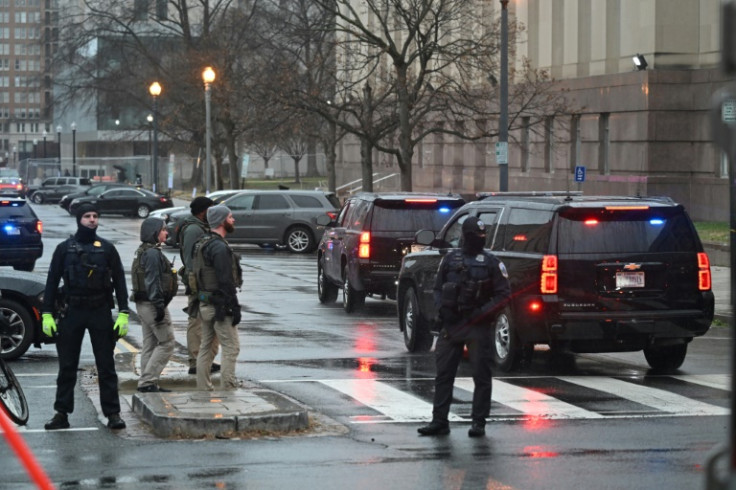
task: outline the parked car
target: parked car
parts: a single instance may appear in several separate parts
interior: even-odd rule
[[[168,208],[173,206],[171,199],[166,196],[155,193],[147,190],[130,187],[108,189],[97,196],[90,196],[80,197],[73,200],[70,205],[70,214],[76,214],[76,209],[81,205],[85,203],[94,204],[101,214],[121,214],[125,216],[136,216],[140,218],[146,218],[149,214],[151,210],[164,208]]]
[[[396,299],[396,283],[402,258],[409,250],[415,234],[420,229],[439,230],[456,209],[466,203],[459,195],[422,193],[362,193],[348,199],[344,204],[336,220],[329,222],[322,219],[320,223],[328,226],[318,247],[317,261],[318,269],[318,298],[323,303],[335,301],[341,288],[343,309],[349,313],[362,306],[367,295]]]
[[[64,185],[62,186],[40,189],[36,190],[31,197],[31,202],[38,204],[50,204],[57,203],[66,195],[76,193],[83,192],[89,187],[74,185]]]
[[[17,197],[26,198],[27,187],[16,169],[4,167],[0,169],[0,196]]]
[[[255,244],[263,246],[283,246],[293,253],[307,253],[313,251],[321,238],[324,230],[317,222],[317,217],[324,216],[334,220],[339,207],[339,201],[333,192],[298,190],[244,190],[221,202],[231,209],[235,222],[235,230],[227,236],[229,243]]]
[[[59,205],[68,212],[70,211],[70,205],[73,200],[80,197],[94,196],[98,196],[105,191],[114,188],[127,188],[134,187],[127,184],[119,183],[103,183],[99,184],[95,184],[81,191],[69,193],[61,198],[59,202]]]
[[[191,214],[191,210],[188,205],[151,212],[151,216],[159,216],[167,222],[167,229],[168,233],[166,243],[167,245],[174,246],[178,246],[178,239],[179,229],[184,219]],[[242,191],[243,190],[221,190],[212,192],[206,196],[211,198],[216,205],[228,198]]]
[[[436,313],[432,291],[439,262],[450,249],[459,247],[462,222],[469,216],[477,216],[487,227],[487,248],[503,261],[508,272],[513,294],[511,302],[493,324],[495,362],[504,371],[512,370],[523,359],[529,360],[536,344],[548,344],[554,352],[596,352],[643,351],[648,364],[657,371],[676,370],[685,359],[688,344],[693,338],[706,333],[713,319],[714,307],[709,260],[693,225],[683,207],[668,198],[589,196],[564,194],[548,196],[498,193],[468,204],[459,210],[437,235],[422,231],[417,234],[417,244],[430,247],[405,256],[399,276],[398,299],[399,324],[409,351],[429,350],[432,343],[430,324]]]
[[[23,198],[2,198],[0,202],[0,266],[10,265],[19,270],[30,271],[34,269],[36,260],[43,255],[42,231],[43,231],[42,223],[38,218],[31,206]]]
[[[0,270],[0,358],[7,360],[16,359],[24,354],[30,346],[40,347],[42,343],[54,343],[54,339],[43,335],[41,321],[42,299],[45,287],[45,276],[27,272]]]
[[[88,178],[72,176],[65,177],[52,177],[44,179],[39,186],[34,185],[28,186],[27,196],[31,198],[36,191],[42,189],[49,189],[65,185],[91,186],[91,182]]]

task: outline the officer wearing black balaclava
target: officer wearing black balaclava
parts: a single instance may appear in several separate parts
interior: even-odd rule
[[[68,415],[74,408],[74,389],[76,382],[80,354],[85,331],[89,331],[97,370],[102,412],[108,419],[108,428],[113,429],[123,429],[126,425],[121,418],[117,376],[115,368],[114,349],[117,338],[126,335],[128,328],[128,307],[125,274],[119,255],[113,244],[97,235],[99,213],[92,204],[82,204],[76,212],[78,229],[76,233],[56,247],[49,268],[44,296],[42,319],[43,332],[48,336],[56,336],[59,369],[54,407],[56,415],[44,425],[46,430],[69,428]],[[64,283],[64,313],[57,310],[58,287],[62,278]],[[113,322],[111,310],[114,306],[113,292],[117,301],[118,311],[117,320]],[[55,316],[61,317],[57,328]]]
[[[467,346],[473,374],[474,388],[471,417],[473,421],[468,433],[470,437],[484,437],[486,420],[490,412],[493,356],[492,352],[493,326],[496,314],[505,306],[512,294],[505,265],[491,253],[484,249],[486,242],[486,228],[484,222],[470,215],[462,224],[461,249],[453,250],[444,257],[439,267],[434,288],[434,292],[439,314],[440,332],[436,347],[436,371],[433,415],[431,423],[418,429],[421,435],[444,435],[450,432],[448,417],[452,399],[454,382],[458,366],[463,354],[464,346]]]

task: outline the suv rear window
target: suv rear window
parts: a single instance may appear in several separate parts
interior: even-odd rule
[[[455,209],[463,205],[463,202],[452,201],[412,202],[405,200],[386,200],[384,201],[376,201],[371,222],[371,229],[375,231],[401,231],[427,229],[437,232],[449,218]]]
[[[291,195],[292,199],[297,206],[301,208],[321,208],[323,207],[320,201],[316,198],[312,196],[300,195]]]
[[[682,209],[678,208],[652,208],[640,210],[607,210],[603,208],[585,208],[569,209],[560,213],[558,249],[560,253],[626,253],[689,252],[696,251],[697,239],[689,220]]]
[[[17,218],[34,218],[36,217],[30,206],[27,206],[25,201],[19,200],[14,200],[10,201],[6,200],[0,200],[0,219]]]

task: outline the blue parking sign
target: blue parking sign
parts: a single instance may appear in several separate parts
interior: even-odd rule
[[[578,182],[584,182],[585,180],[585,166],[576,166],[575,169],[575,181]]]

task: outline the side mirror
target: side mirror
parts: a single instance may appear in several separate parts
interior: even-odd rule
[[[415,235],[415,241],[417,244],[429,246],[433,243],[435,239],[435,235],[434,231],[430,230],[419,230]]]

